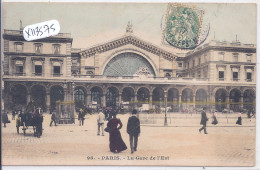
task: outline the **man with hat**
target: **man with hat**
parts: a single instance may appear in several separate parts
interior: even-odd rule
[[[203,107],[203,110],[201,112],[201,120],[200,124],[203,125],[202,128],[199,129],[200,134],[202,130],[204,130],[204,134],[208,134],[206,128],[206,124],[208,120],[206,113],[206,107]]]
[[[6,124],[9,123],[8,117],[7,113],[9,112],[3,111],[2,114],[2,121],[4,125],[4,128],[6,128]]]
[[[127,132],[129,135],[130,143],[131,153],[134,153],[132,152],[137,151],[138,137],[140,134],[140,122],[138,118],[136,117],[137,111],[135,108],[132,112],[132,116],[130,118],[129,116],[127,127]]]

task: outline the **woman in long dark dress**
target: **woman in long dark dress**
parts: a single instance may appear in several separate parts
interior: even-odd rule
[[[109,139],[110,145],[109,143],[110,151],[116,153],[123,151],[127,149],[127,147],[122,139],[121,134],[119,130],[122,128],[122,124],[121,120],[116,118],[116,115],[113,115],[113,118],[108,121],[107,128],[108,126],[110,130],[109,135]],[[118,126],[119,124],[119,128]]]
[[[236,124],[241,125],[242,125],[242,117],[240,111],[238,114],[238,121],[237,119]]]

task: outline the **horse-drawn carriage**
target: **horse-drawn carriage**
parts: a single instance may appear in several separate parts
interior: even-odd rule
[[[16,124],[17,132],[19,135],[19,130],[21,126],[24,135],[26,134],[26,130],[30,127],[34,128],[33,129],[33,132],[35,137],[40,137],[42,134],[42,127],[43,117],[41,114],[41,110],[40,108],[34,109],[33,103],[31,101],[26,108],[25,112],[23,113],[21,110],[16,120]]]

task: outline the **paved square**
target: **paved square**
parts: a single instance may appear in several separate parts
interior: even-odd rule
[[[169,115],[168,119],[169,127],[163,127],[163,115],[149,115],[157,120],[156,124],[143,124],[141,127],[141,134],[139,138],[138,151],[133,154],[130,153],[129,144],[129,138],[126,132],[126,127],[129,114],[122,115],[118,115],[124,125],[121,131],[122,137],[129,149],[118,154],[111,153],[109,150],[109,136],[107,132],[104,136],[97,136],[96,114],[92,115],[87,115],[84,126],[79,126],[76,119],[76,124],[68,125],[49,126],[50,120],[50,115],[44,113],[43,132],[43,136],[40,138],[33,137],[32,129],[27,129],[27,135],[17,134],[14,120],[6,128],[2,128],[2,161],[3,165],[158,165],[187,166],[253,166],[255,163],[255,119],[248,120],[243,114],[243,126],[235,125],[236,115],[230,115],[228,120],[225,115],[219,115],[219,124],[215,126],[208,123],[208,136],[198,132],[200,119],[200,115],[185,115],[179,114]],[[143,121],[147,115],[140,115]]]

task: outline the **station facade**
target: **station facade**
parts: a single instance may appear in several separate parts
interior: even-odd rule
[[[29,42],[24,40],[21,28],[20,30],[4,30],[3,37],[4,50],[2,55],[3,71],[3,94],[4,108],[10,110],[16,107],[24,107],[32,100],[47,112],[55,108],[58,101],[68,102],[75,101],[76,108],[85,107],[93,108],[102,107],[117,107],[140,108],[145,104],[149,109],[159,107],[168,107],[170,112],[180,112],[188,108],[200,108],[204,106],[221,111],[225,109],[236,111],[243,109],[255,108],[256,92],[256,44],[243,44],[239,42],[229,42],[211,41],[186,54],[173,53],[151,43],[138,38],[130,31],[126,31],[126,34],[112,41],[86,49],[72,49],[73,40],[70,34],[61,33],[56,36]]]

